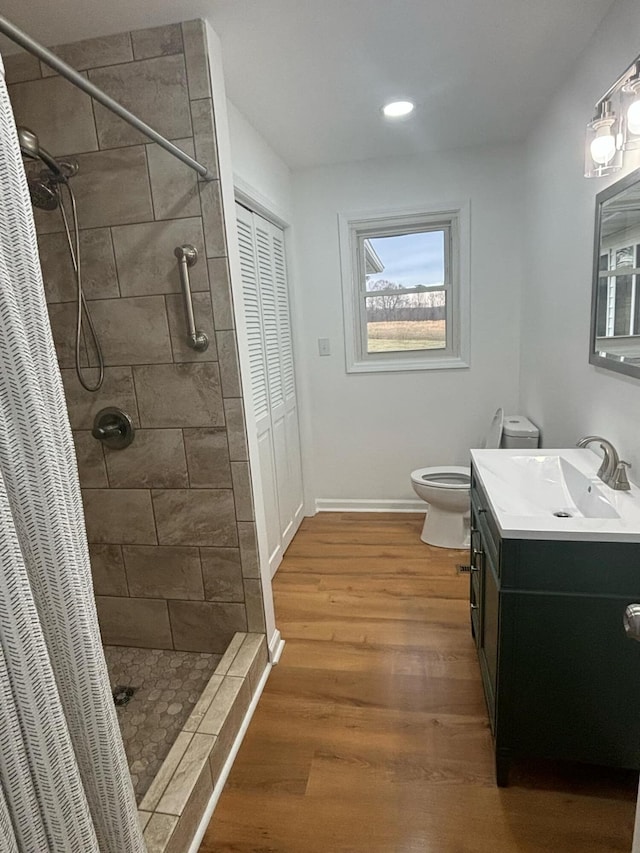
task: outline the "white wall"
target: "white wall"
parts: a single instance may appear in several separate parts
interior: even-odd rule
[[[291,224],[292,212],[292,187],[290,170],[243,114],[235,107],[231,101],[227,100],[227,112],[235,188],[249,192],[255,201],[260,202],[262,207],[268,210],[284,223]]]
[[[633,463],[632,480],[640,481],[640,381],[591,366],[588,359],[595,195],[623,173],[606,180],[583,178],[584,128],[592,116],[594,104],[640,51],[640,8],[636,0],[619,0],[612,8],[577,65],[574,73],[559,93],[528,143],[527,190],[526,282],[522,306],[521,401],[523,409],[542,427],[545,446],[567,446],[588,433],[601,434],[613,441],[623,457]],[[640,164],[640,159],[627,157],[625,172]]]
[[[324,501],[358,499],[379,501],[416,500],[408,477],[414,468],[439,464],[468,464],[469,448],[479,443],[498,405],[514,411],[518,398],[520,316],[522,204],[520,151],[512,148],[485,150],[468,149],[436,156],[360,162],[294,173],[294,217],[296,232],[298,326],[304,330],[297,355],[305,377],[307,414],[311,420],[305,485],[310,496]],[[337,212],[434,204],[462,199],[471,199],[471,369],[347,375],[345,368]],[[318,357],[317,337],[329,337],[332,351],[331,357]]]

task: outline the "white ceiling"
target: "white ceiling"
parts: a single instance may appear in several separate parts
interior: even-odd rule
[[[407,0],[155,0],[57,0],[3,0],[2,14],[47,45],[199,16],[208,18],[222,39],[228,96],[291,167],[300,168],[330,163],[522,140],[601,21],[613,0]],[[385,101],[402,97],[414,100],[419,105],[412,119],[393,125],[381,118],[379,108]]]

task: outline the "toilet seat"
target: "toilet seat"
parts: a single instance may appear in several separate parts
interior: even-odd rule
[[[471,479],[469,466],[450,466],[434,466],[418,469],[411,473],[411,480],[415,483],[448,490],[469,490]]]

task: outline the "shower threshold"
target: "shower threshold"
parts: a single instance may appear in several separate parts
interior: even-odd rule
[[[106,646],[104,650],[111,684],[114,690],[117,713],[137,802],[140,803],[221,659],[222,655],[116,646]],[[117,698],[131,692],[125,702]]]
[[[138,817],[150,853],[186,853],[197,832],[205,830],[201,823],[207,806],[226,779],[229,756],[237,749],[270,670],[265,634],[237,632],[231,639],[224,655],[107,646],[105,651],[112,687],[133,688],[134,692],[127,703],[116,708],[138,803]]]

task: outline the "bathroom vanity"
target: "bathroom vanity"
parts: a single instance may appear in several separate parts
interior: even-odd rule
[[[640,643],[629,641],[622,623],[627,605],[640,601],[640,536],[639,489],[620,495],[601,485],[594,474],[600,459],[590,451],[513,451],[511,461],[495,457],[508,451],[472,451],[471,510],[471,566],[470,589],[471,627],[477,648],[485,696],[494,740],[497,785],[507,786],[511,759],[521,756],[571,760],[640,770]],[[544,462],[560,452],[568,456],[569,462]]]

